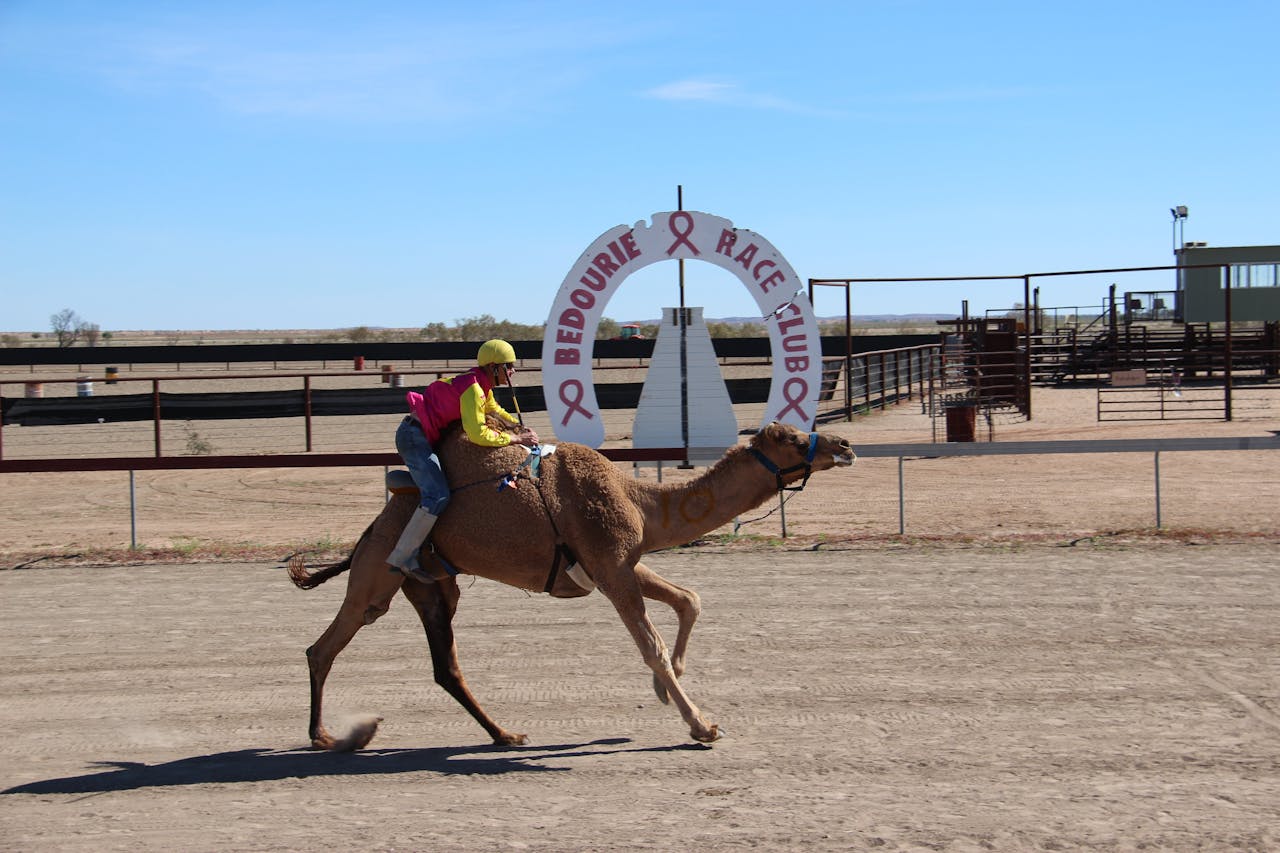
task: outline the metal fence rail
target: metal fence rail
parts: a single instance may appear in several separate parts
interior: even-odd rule
[[[930,344],[904,348],[863,352],[844,357],[824,358],[824,384],[818,412],[819,423],[841,418],[851,421],[855,414],[864,414],[907,400],[926,399],[938,373],[940,344]]]
[[[896,457],[898,461],[899,535],[904,535],[906,531],[904,463],[907,458],[921,458],[1050,454],[1129,453],[1153,453],[1155,528],[1163,527],[1160,488],[1160,456],[1162,452],[1236,451],[1245,450],[1280,450],[1280,434],[1270,437],[1225,437],[1164,439],[1152,438],[1045,441],[1018,441],[999,443],[885,444],[855,446],[855,451],[862,457]]]
[[[440,365],[400,368],[385,363],[382,371],[346,370],[308,370],[124,376],[111,372],[97,394],[89,377],[0,380],[0,460],[39,454],[25,429],[6,447],[6,427],[24,426],[53,437],[62,455],[90,459],[112,447],[115,456],[217,455],[222,458],[255,452],[264,453],[361,451],[382,445],[404,411],[403,381],[421,384],[447,373]],[[817,419],[824,421],[885,408],[904,399],[925,398],[936,371],[938,345],[919,345],[823,359],[834,368],[826,372]],[[635,409],[644,384],[637,382],[601,382],[595,388],[602,409]],[[734,405],[766,402],[771,378],[752,375],[725,378],[725,384]],[[533,383],[519,388],[519,409],[526,414],[546,410],[537,366],[528,371]],[[726,354],[723,367],[740,370],[769,366],[769,359],[731,362]],[[204,391],[229,381],[260,390]],[[498,403],[512,410],[511,389],[496,388]],[[4,385],[25,385],[23,397],[4,397]],[[632,364],[596,365],[599,371],[636,370]],[[54,394],[44,397],[45,384]]]
[[[1098,422],[1113,421],[1164,420],[1224,420],[1225,393],[1222,386],[1187,386],[1176,389],[1162,384],[1148,387],[1098,387],[1097,392],[1097,418]]]
[[[1160,484],[1160,455],[1169,452],[1239,451],[1280,450],[1280,435],[1269,437],[1153,438],[1045,441],[1017,441],[1001,443],[914,443],[854,445],[855,453],[866,458],[898,458],[898,482],[899,536],[906,533],[904,461],[909,459],[976,456],[1135,453],[1153,453],[1155,528],[1162,527]],[[370,453],[295,454],[165,457],[99,457],[95,458],[0,460],[0,474],[106,471],[129,471],[131,540],[136,548],[136,508],[134,500],[134,472],[141,470],[314,467],[388,467],[402,464],[397,453]],[[689,449],[673,448],[605,448],[600,453],[615,462],[678,461],[688,458]],[[782,532],[786,537],[785,515]]]

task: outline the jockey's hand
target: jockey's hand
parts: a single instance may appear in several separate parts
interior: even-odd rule
[[[537,446],[540,443],[537,434],[531,429],[523,427],[520,431],[512,436],[512,443],[529,447]]]

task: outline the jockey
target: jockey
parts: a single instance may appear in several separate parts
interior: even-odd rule
[[[476,367],[457,376],[432,382],[421,393],[412,391],[405,395],[410,411],[398,428],[395,437],[396,447],[419,490],[420,501],[388,559],[389,564],[409,577],[424,581],[434,580],[418,563],[418,554],[436,521],[449,502],[450,494],[448,484],[433,448],[446,428],[459,420],[467,436],[473,443],[483,446],[499,447],[515,444],[535,447],[539,440],[534,430],[520,426],[515,434],[494,431],[486,422],[486,416],[492,414],[514,426],[519,425],[519,420],[500,407],[493,396],[493,387],[501,381],[510,386],[515,369],[515,351],[507,341],[495,339],[486,342],[479,348]]]

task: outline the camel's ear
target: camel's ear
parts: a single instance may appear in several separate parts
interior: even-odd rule
[[[788,425],[777,421],[773,421],[758,432],[757,436],[781,447],[792,443],[798,447],[802,442],[807,450],[807,437]]]
[[[777,442],[783,440],[785,433],[785,428],[779,421],[772,421],[757,432],[756,438]]]
[[[802,434],[798,429],[788,424],[778,421],[773,421],[768,427],[780,438],[790,438]]]

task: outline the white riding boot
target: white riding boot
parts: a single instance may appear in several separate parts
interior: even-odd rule
[[[418,559],[419,551],[437,520],[437,516],[432,514],[422,507],[418,507],[406,524],[395,547],[389,556],[387,562],[407,576],[421,581],[433,581],[432,577],[421,568]]]

